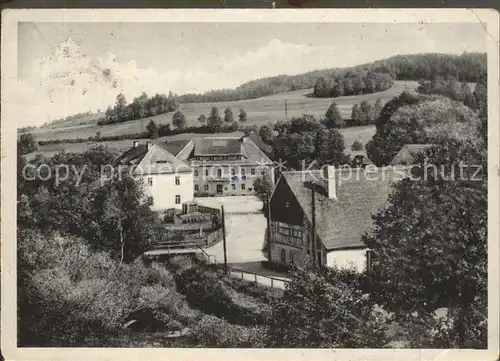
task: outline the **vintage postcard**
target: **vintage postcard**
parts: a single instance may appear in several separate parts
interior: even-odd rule
[[[499,354],[499,14],[493,10],[466,9],[316,10],[124,10],[25,10],[2,12],[1,133],[1,350],[6,360],[115,360],[129,359],[220,360],[369,360],[496,360]]]

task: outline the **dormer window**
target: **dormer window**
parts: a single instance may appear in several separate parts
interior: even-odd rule
[[[175,185],[180,185],[180,178],[181,177],[177,176],[175,178]]]
[[[287,201],[285,203],[285,208],[290,208],[291,206],[291,202]]]

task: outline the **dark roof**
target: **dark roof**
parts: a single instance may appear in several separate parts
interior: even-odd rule
[[[394,157],[390,164],[391,165],[412,165],[417,155],[417,154],[435,145],[432,144],[405,144],[402,148]]]
[[[176,141],[169,141],[158,143],[159,147],[160,146],[175,156],[191,141],[189,140],[180,140]]]
[[[239,138],[197,138],[193,139],[194,143],[194,156],[215,155],[238,155],[243,154],[242,143]]]
[[[194,156],[205,156],[212,155],[216,156],[233,155],[242,155],[244,159],[236,162],[242,162],[251,164],[262,163],[268,164],[272,163],[268,156],[264,154],[254,142],[249,137],[206,137],[204,138],[193,138],[176,156],[182,160],[187,161]],[[230,161],[224,161],[225,164]]]
[[[137,146],[133,147],[132,147],[120,156],[116,161],[120,164],[127,165],[132,165],[139,164],[147,153],[146,145],[144,144],[138,144]]]
[[[366,174],[361,168],[348,170],[337,170],[335,174],[338,180],[336,188],[337,199],[328,199],[326,189],[326,180],[322,180],[321,171],[301,172],[284,172],[283,177],[296,198],[308,220],[312,223],[312,192],[313,182],[317,182],[316,191],[316,227],[318,235],[328,250],[363,247],[361,239],[364,233],[372,230],[372,215],[386,205],[391,191],[391,184],[396,180],[401,179],[404,173],[393,169],[381,168],[375,173],[371,170]],[[386,176],[382,177],[382,170],[384,170]]]

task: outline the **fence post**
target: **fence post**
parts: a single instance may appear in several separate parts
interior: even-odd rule
[[[254,274],[255,279],[255,283],[257,283],[257,274]]]
[[[273,283],[274,279],[272,277],[271,279],[271,288],[273,288]]]

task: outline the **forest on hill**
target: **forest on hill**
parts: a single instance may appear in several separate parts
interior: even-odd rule
[[[352,67],[317,70],[297,75],[281,75],[249,81],[233,89],[212,90],[201,94],[186,94],[179,97],[180,103],[209,102],[232,101],[247,99],[251,99],[284,92],[313,88],[318,78],[322,77],[326,79],[344,78],[349,73],[385,73],[395,80],[431,80],[435,78],[442,78],[446,79],[452,76],[461,82],[476,82],[480,78],[485,76],[487,71],[486,53],[464,53],[460,55],[429,53],[427,54],[399,55],[381,60]]]

